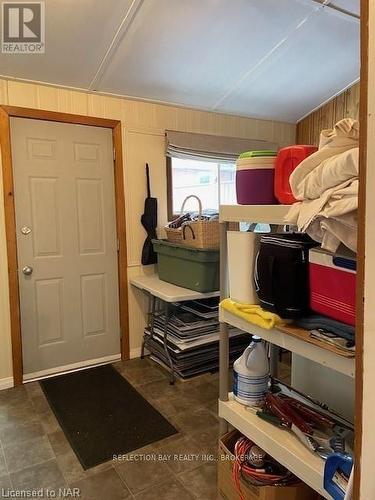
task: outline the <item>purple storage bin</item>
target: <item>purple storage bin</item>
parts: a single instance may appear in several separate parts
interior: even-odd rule
[[[253,169],[237,170],[236,175],[236,185],[237,203],[247,205],[267,205],[278,204],[278,203],[274,195],[274,168]]]

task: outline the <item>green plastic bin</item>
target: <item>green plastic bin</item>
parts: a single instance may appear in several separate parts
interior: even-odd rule
[[[172,243],[165,240],[152,240],[154,249],[158,256],[158,273],[161,280],[186,288],[200,292],[210,292],[219,290],[219,250],[203,250]]]

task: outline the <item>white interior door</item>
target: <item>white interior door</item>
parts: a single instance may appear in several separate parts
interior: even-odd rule
[[[19,118],[11,118],[11,135],[14,178],[19,283],[24,375],[37,375],[62,370],[112,357],[120,353],[117,245],[112,134],[110,129]]]

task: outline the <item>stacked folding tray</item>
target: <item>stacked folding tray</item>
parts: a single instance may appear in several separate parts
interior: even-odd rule
[[[219,365],[219,332],[218,309],[218,299],[204,299],[197,301],[192,301],[174,305],[173,312],[168,324],[168,330],[167,341],[168,351],[173,363],[175,372],[182,378],[186,378],[206,372],[217,370]],[[150,327],[145,328],[146,346],[151,353],[151,359],[165,366],[170,366],[164,348],[164,333],[165,315],[155,316],[153,336],[150,335]],[[243,351],[250,341],[248,334],[233,328],[230,332],[230,361],[233,362]]]

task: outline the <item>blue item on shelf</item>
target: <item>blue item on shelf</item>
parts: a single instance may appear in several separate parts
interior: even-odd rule
[[[327,458],[324,471],[324,489],[330,494],[334,500],[344,500],[346,489],[346,483],[349,478],[353,465],[353,457],[347,454],[338,453],[334,453]]]

